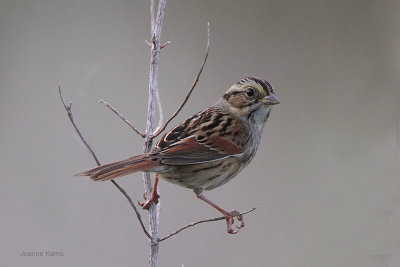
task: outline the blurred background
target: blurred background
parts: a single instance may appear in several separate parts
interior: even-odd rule
[[[184,1],[168,0],[161,40],[173,42],[160,53],[159,86],[165,117],[169,117],[181,103],[203,61],[207,38],[207,21],[211,23],[211,46],[209,58],[197,88],[173,125],[214,103],[229,86],[247,75],[261,76],[271,82],[282,104],[275,106],[265,129],[259,151],[251,165],[229,183],[205,194],[226,209],[247,210],[257,205],[257,210],[245,216],[246,226],[238,235],[227,235],[224,221],[198,225],[160,244],[159,266],[361,266],[400,266],[400,89],[400,1],[277,1]],[[72,127],[58,96],[57,84],[61,81],[65,102],[71,102],[76,122],[103,164],[141,153],[142,140],[97,100],[104,99],[114,106],[139,128],[145,129],[149,61],[150,53],[144,41],[150,39],[149,1],[1,0],[0,5],[0,192],[1,264],[5,266],[148,266],[148,243],[128,202],[109,182],[97,183],[72,175],[96,165]],[[189,190],[161,181],[160,187],[161,201],[160,233],[164,235],[189,222],[219,216],[216,211],[199,200]],[[118,180],[135,201],[142,200],[143,188],[141,174],[135,174]],[[44,251],[62,252],[64,256],[20,256],[23,252]],[[147,212],[141,213],[147,223]]]

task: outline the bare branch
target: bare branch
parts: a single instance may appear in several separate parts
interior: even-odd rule
[[[140,214],[138,210],[134,204],[132,200],[123,188],[117,183],[113,180],[110,180],[120,191],[127,199],[131,205],[134,210],[142,228],[142,229],[148,238],[151,239],[151,237],[146,228],[143,222]]]
[[[144,147],[143,152],[147,153],[151,150],[153,137],[152,139],[154,123],[155,99],[159,105],[161,105],[158,94],[157,76],[158,72],[158,62],[160,50],[160,39],[166,1],[167,0],[159,0],[158,5],[158,9],[156,18],[154,18],[154,0],[150,0],[151,24],[152,24],[151,29],[151,53],[149,77],[149,93],[147,114],[147,118]],[[158,204],[157,207],[154,202],[149,205],[149,232],[151,236],[150,243],[150,255],[149,263],[151,267],[156,267],[158,262],[159,236],[158,230],[159,208]],[[145,192],[149,200],[152,189],[152,185],[149,172],[144,172],[143,176]],[[158,110],[162,112],[161,108]]]
[[[168,44],[172,44],[170,43],[172,42],[168,41],[167,42],[161,45],[160,48],[161,49],[162,49],[168,45]]]
[[[154,12],[155,14],[154,9],[154,0],[150,0],[150,5],[151,21],[151,31],[153,34],[154,30],[155,21]]]
[[[160,98],[159,93],[159,92],[157,89],[155,92],[155,96],[157,103],[157,105],[159,113],[159,122],[157,127],[155,131],[156,131],[162,127],[163,123],[163,112]]]
[[[218,221],[227,219],[226,218],[222,216],[220,217],[209,219],[203,220],[191,223],[187,225],[182,227],[175,231],[160,239],[159,240],[160,242],[165,240],[177,234],[186,229],[202,223]],[[258,207],[253,207],[253,208],[247,211],[240,214],[241,215],[247,214],[255,210]]]
[[[152,45],[148,40],[145,40],[145,42],[151,49]]]
[[[99,102],[103,104],[109,108],[112,111],[119,117],[130,127],[138,134],[143,138],[145,137],[145,134],[140,132],[135,126],[134,126],[122,115],[112,106],[108,103],[102,99]]]
[[[207,24],[208,34],[208,38],[206,51],[204,59],[201,67],[195,79],[191,88],[187,94],[183,102],[175,112],[161,128],[154,132],[152,136],[150,137],[153,139],[162,133],[170,122],[177,116],[184,106],[188,100],[190,96],[197,84],[206,62],[208,57],[209,52],[210,40],[210,26],[208,22]]]
[[[81,140],[90,152],[92,155],[97,165],[101,165],[97,157],[94,152],[89,145],[86,140],[81,133],[74,121],[71,109],[72,105],[72,103],[71,103],[67,106],[64,101],[62,96],[61,89],[61,84],[58,84],[59,94],[61,100],[64,107],[67,112],[69,118],[72,124],[75,129]]]
[[[79,129],[74,121],[72,112],[71,107],[72,107],[72,103],[71,103],[67,106],[64,101],[61,91],[61,85],[59,84],[58,86],[60,98],[65,109],[72,124],[80,138],[80,139],[91,153],[95,161],[98,166],[101,165],[96,155],[81,133]],[[127,199],[131,205],[134,210],[143,230],[147,237],[151,238],[150,234],[148,232],[145,227],[140,214],[137,209],[129,195],[126,192],[118,183],[113,180],[110,180]]]
[[[172,44],[170,43],[172,42],[168,41],[167,42],[161,45],[160,44],[160,49],[162,49],[168,45],[168,44]],[[145,43],[151,48],[152,47],[152,43],[147,40],[145,40]]]

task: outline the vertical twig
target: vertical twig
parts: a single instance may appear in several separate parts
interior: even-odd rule
[[[166,1],[167,0],[159,0],[157,15],[154,19],[154,0],[150,0],[150,4],[152,36],[151,43],[151,55],[149,77],[149,89],[148,108],[146,130],[145,137],[144,150],[143,148],[144,153],[148,153],[151,149],[152,145],[152,137],[154,125],[155,101],[158,95],[157,75],[158,71],[158,62],[160,50],[160,39]],[[159,241],[158,224],[158,214],[156,206],[153,202],[149,208],[149,231],[151,236],[150,245],[149,265],[153,267],[157,266],[158,260]],[[149,172],[145,172],[143,176],[146,195],[149,199],[152,189],[152,185]]]

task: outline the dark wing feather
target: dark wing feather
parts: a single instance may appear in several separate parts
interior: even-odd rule
[[[178,165],[195,164],[218,160],[234,155],[241,154],[244,150],[244,145],[249,140],[245,138],[242,124],[237,120],[215,108],[211,108],[195,115],[168,132],[162,137],[150,155],[150,157],[161,159],[162,164]]]

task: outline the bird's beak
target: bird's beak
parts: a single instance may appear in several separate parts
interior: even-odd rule
[[[280,103],[279,99],[273,94],[271,92],[270,94],[262,99],[261,100],[262,103],[264,104],[271,105],[275,105]]]

